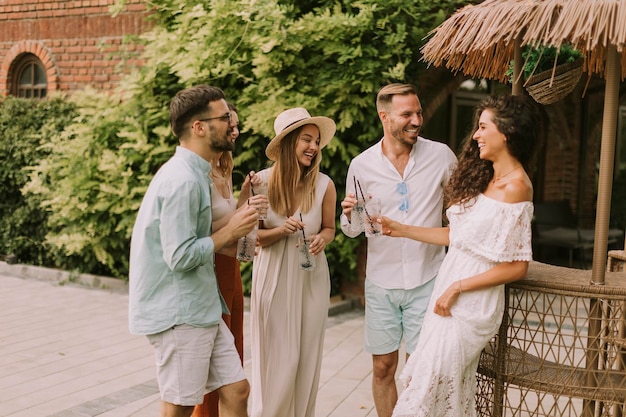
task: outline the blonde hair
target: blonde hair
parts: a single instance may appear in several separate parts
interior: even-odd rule
[[[386,111],[388,110],[394,96],[397,95],[413,95],[417,96],[417,91],[415,87],[410,84],[393,83],[384,86],[378,91],[376,101],[377,111]]]
[[[316,184],[319,172],[319,167],[321,160],[321,152],[317,153],[315,158],[309,167],[301,167],[298,162],[295,150],[297,141],[303,126],[287,134],[281,141],[277,159],[273,165],[273,169],[268,182],[268,199],[273,211],[280,215],[288,217],[293,214],[294,206],[297,202],[289,200],[294,194],[300,182],[303,187],[301,196],[300,209],[302,213],[306,213],[312,208],[315,201]]]
[[[231,151],[227,151],[222,153],[222,154],[218,160],[218,166],[225,176],[229,176],[232,175],[233,169],[233,162],[232,153]]]

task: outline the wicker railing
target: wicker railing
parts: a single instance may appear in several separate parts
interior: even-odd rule
[[[572,416],[621,417],[626,399],[626,326],[626,272],[606,272],[605,285],[590,285],[591,271],[560,267],[532,262],[527,278],[506,286],[507,306],[500,332],[483,352],[478,371],[477,405],[480,416]]]

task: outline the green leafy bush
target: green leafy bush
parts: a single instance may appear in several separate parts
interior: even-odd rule
[[[311,114],[329,116],[337,122],[337,136],[324,151],[322,170],[334,180],[338,193],[337,212],[344,195],[346,171],[351,158],[380,139],[382,132],[375,106],[375,95],[380,86],[393,81],[416,83],[424,64],[419,62],[419,49],[427,32],[468,1],[452,0],[415,1],[403,0],[318,1],[218,0],[197,3],[186,0],[159,0],[150,2],[156,27],[141,36],[143,65],[130,75],[123,77],[119,90],[105,94],[87,90],[71,98],[78,110],[75,119],[61,132],[55,133],[44,150],[47,156],[34,166],[26,193],[41,200],[50,214],[47,223],[47,243],[66,256],[55,260],[63,267],[75,267],[84,272],[107,272],[118,277],[127,277],[129,240],[138,207],[149,182],[160,165],[172,155],[176,142],[169,130],[167,106],[178,89],[201,83],[219,86],[239,108],[243,128],[235,153],[235,166],[240,173],[267,167],[264,149],[274,132],[272,126],[275,116],[288,107],[306,107]],[[338,229],[336,241],[327,247],[334,289],[342,280],[355,278],[356,248],[362,241],[344,237]],[[243,267],[244,284],[249,286],[250,267]]]
[[[56,259],[57,267],[126,278],[128,273],[128,259],[130,236],[139,205],[150,180],[160,165],[171,156],[176,142],[166,126],[168,97],[179,87],[173,82],[161,88],[145,83],[131,98],[124,101],[122,94],[106,94],[88,90],[72,96],[71,100],[78,110],[77,116],[63,131],[53,135],[44,147],[48,156],[32,168],[31,178],[24,190],[28,195],[38,196],[49,213],[47,242],[61,251],[65,256]]]
[[[0,101],[0,161],[0,183],[2,198],[0,205],[0,255],[15,255],[18,262],[36,265],[54,266],[54,259],[58,254],[55,248],[46,243],[45,238],[47,231],[47,220],[49,213],[36,196],[23,196],[21,190],[28,181],[28,167],[36,164],[47,157],[49,151],[46,146],[51,137],[61,131],[72,119],[76,113],[74,105],[58,97],[46,100],[7,98]]]

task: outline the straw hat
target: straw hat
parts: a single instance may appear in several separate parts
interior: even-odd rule
[[[277,116],[274,123],[274,128],[276,135],[270,142],[266,148],[266,154],[269,159],[273,161],[277,161],[281,141],[287,134],[304,125],[311,124],[315,125],[319,128],[320,134],[320,139],[319,150],[328,144],[333,137],[336,131],[336,124],[332,119],[321,116],[312,117],[306,109],[302,108],[293,108],[284,111]]]

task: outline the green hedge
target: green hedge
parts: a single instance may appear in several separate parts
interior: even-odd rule
[[[65,254],[65,258],[56,259],[57,267],[127,279],[130,238],[137,211],[149,182],[158,168],[173,154],[177,140],[170,134],[167,122],[167,103],[178,88],[175,83],[164,83],[162,88],[145,88],[133,98],[122,101],[119,95],[90,91],[75,93],[70,99],[77,109],[77,114],[64,130],[52,136],[44,147],[48,156],[33,167],[30,180],[23,190],[29,196],[39,199],[48,211],[46,242]]]
[[[45,148],[48,138],[61,131],[72,119],[76,113],[74,105],[60,98],[47,100],[31,100],[8,98],[0,101],[0,179],[2,201],[0,205],[0,252],[3,256],[14,255],[18,262],[36,265],[55,266],[55,259],[63,256],[56,248],[46,243],[48,211],[36,195],[24,196],[21,191],[28,181],[29,168],[47,157],[49,150]]]
[[[461,0],[315,1],[261,1],[218,0],[206,2],[183,0],[158,0],[151,3],[156,27],[141,36],[143,66],[122,77],[119,88],[105,93],[86,91],[73,94],[66,105],[71,111],[61,111],[33,128],[39,155],[23,165],[32,165],[29,180],[14,187],[22,190],[26,207],[37,213],[20,214],[21,218],[34,222],[41,229],[20,234],[38,240],[34,245],[47,259],[23,258],[19,261],[38,264],[53,262],[55,267],[127,278],[129,240],[137,211],[146,188],[157,169],[172,155],[176,142],[169,129],[167,105],[177,90],[200,82],[220,86],[239,108],[243,127],[235,155],[235,165],[242,173],[266,166],[265,147],[273,133],[272,124],[276,115],[287,107],[304,106],[314,115],[326,115],[337,121],[337,136],[324,151],[322,170],[335,181],[339,202],[343,197],[347,167],[352,157],[379,139],[382,131],[375,107],[375,94],[380,86],[393,81],[416,83],[425,65],[419,61],[419,48],[428,32],[467,1]],[[327,249],[334,293],[341,281],[354,279],[357,261],[356,254],[360,239],[348,239],[338,231],[336,239]],[[250,267],[243,267],[245,285],[249,285]],[[10,220],[12,228],[21,223]]]

